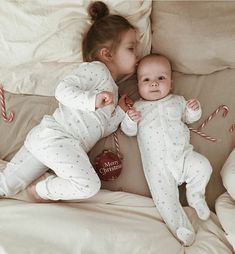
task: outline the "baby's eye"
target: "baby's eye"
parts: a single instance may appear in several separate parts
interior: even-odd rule
[[[134,51],[134,49],[135,48],[132,47],[128,48],[130,51]]]
[[[143,82],[148,82],[149,80],[149,78],[145,78],[144,80],[143,78]]]
[[[166,78],[164,76],[160,76],[159,78],[158,76],[158,80],[164,80]]]

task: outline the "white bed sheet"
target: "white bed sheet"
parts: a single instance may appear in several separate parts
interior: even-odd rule
[[[182,247],[169,231],[160,217],[153,203],[151,198],[141,196],[124,192],[114,192],[101,190],[97,195],[85,202],[75,203],[61,203],[39,204],[16,200],[4,199],[0,199],[0,253],[15,254],[40,254],[44,253],[57,254],[76,254],[83,253],[88,254],[92,253],[99,254],[164,254],[181,254],[185,253],[190,254],[228,254],[232,253],[232,248],[227,241],[216,216],[212,214],[210,219],[206,222],[200,221],[193,210],[189,207],[185,208],[197,232],[196,241],[193,246],[186,248]]]

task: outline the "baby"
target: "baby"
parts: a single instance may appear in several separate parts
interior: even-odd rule
[[[138,89],[141,99],[134,103],[133,107],[127,112],[125,117],[121,124],[121,128],[126,135],[131,136],[137,135],[144,171],[154,202],[161,216],[171,231],[185,246],[189,246],[194,242],[195,236],[193,227],[179,201],[179,195],[178,186],[186,181],[186,194],[189,205],[195,209],[200,219],[207,220],[210,215],[210,211],[205,200],[205,189],[212,172],[212,168],[208,160],[203,156],[197,152],[193,151],[193,147],[190,143],[190,133],[188,128],[185,123],[189,124],[198,120],[201,116],[201,110],[200,103],[195,99],[191,99],[187,101],[181,96],[172,94],[171,66],[169,60],[165,57],[154,53],[143,58],[140,62],[137,69]]]

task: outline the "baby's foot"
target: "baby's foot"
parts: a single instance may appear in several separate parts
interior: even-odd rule
[[[205,200],[203,199],[194,204],[194,206],[193,206],[195,209],[199,218],[202,220],[207,220],[209,218],[210,214],[210,209],[209,209],[207,204]]]
[[[182,227],[178,228],[176,232],[178,239],[182,242],[184,246],[191,246],[193,243],[195,239],[195,235],[194,232],[191,231],[186,228]]]

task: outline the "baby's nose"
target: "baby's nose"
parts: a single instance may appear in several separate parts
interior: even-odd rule
[[[159,86],[159,83],[155,80],[154,80],[151,85],[154,86]]]

